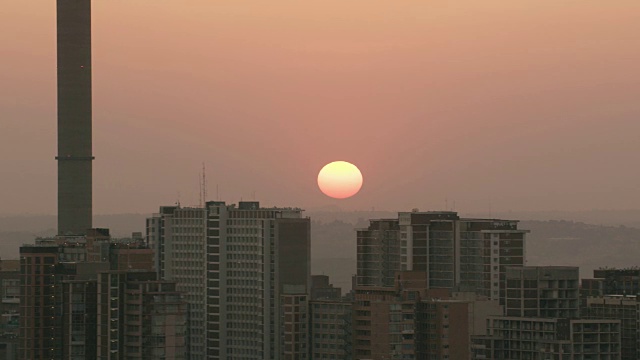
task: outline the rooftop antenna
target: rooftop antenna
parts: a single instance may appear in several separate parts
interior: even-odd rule
[[[219,190],[219,186],[220,185],[216,184],[216,200],[219,201],[220,201]]]
[[[204,160],[202,163],[202,176],[200,179],[200,207],[203,207],[204,205],[207,201],[207,169],[204,164]]]
[[[206,171],[205,164],[203,161],[202,166],[202,189],[203,203],[206,203],[207,199],[207,190],[206,175]]]
[[[198,176],[199,186],[199,207],[202,208],[203,204],[203,193],[202,189],[203,187],[202,183],[202,179],[201,175]]]
[[[202,164],[202,172],[199,176],[199,195],[200,199],[199,206],[201,208],[203,207],[207,200],[206,183],[206,169],[204,161]]]

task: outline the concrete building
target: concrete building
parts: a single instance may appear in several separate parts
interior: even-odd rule
[[[186,305],[180,292],[176,291],[176,284],[172,282],[158,281],[156,271],[107,271],[99,273],[97,283],[97,359],[103,360],[122,359],[172,359],[177,360],[186,359]]]
[[[19,359],[58,359],[62,357],[60,328],[57,323],[56,318],[57,313],[56,309],[57,303],[55,297],[55,269],[58,262],[58,246],[41,246],[34,245],[20,247],[21,267],[20,281],[21,285],[20,306],[20,323],[18,353]]]
[[[344,301],[337,299],[320,299],[310,301],[310,359],[320,359],[351,360],[353,357],[353,334],[352,303],[349,301]]]
[[[283,295],[281,297],[281,317],[282,321],[281,336],[281,342],[282,356],[278,357],[284,360],[304,360],[309,359],[309,296],[305,288],[299,288],[303,291],[297,294],[296,287],[286,287]]]
[[[637,296],[609,295],[610,296],[593,297],[587,298],[586,305],[582,310],[582,318],[587,319],[604,319],[619,320],[621,323],[621,360],[636,360],[640,358],[640,352],[638,348],[640,339],[638,329],[640,318],[639,305]]]
[[[620,359],[620,320],[593,320],[550,318],[504,317],[495,317],[488,321],[488,336],[472,337],[473,347],[472,359],[528,359],[532,360],[567,359],[616,360]]]
[[[423,212],[416,210],[410,212],[400,212],[397,219],[371,220],[368,228],[357,230],[357,271],[353,310],[354,328],[354,359],[402,358],[407,359],[438,358],[462,359],[471,357],[470,336],[483,336],[487,332],[485,319],[489,316],[502,315],[502,306],[508,300],[505,291],[508,268],[525,265],[525,238],[528,231],[518,229],[518,221],[495,219],[472,219],[460,218],[457,213],[448,211]],[[453,326],[458,336],[450,337],[449,332]],[[452,293],[468,295],[452,299]]]
[[[206,354],[207,292],[207,221],[208,214],[205,208],[182,208],[177,207],[160,207],[160,213],[147,220],[147,241],[154,251],[158,274],[161,279],[175,281],[178,285],[178,290],[184,292],[186,301],[188,305],[188,319],[187,336],[188,354],[191,360],[204,359]],[[217,291],[211,286],[211,292]],[[219,281],[214,285],[219,288]]]
[[[497,300],[492,300],[474,293],[457,293],[453,292],[450,298],[439,298],[435,297],[423,299],[418,303],[416,337],[417,351],[415,359],[471,359],[471,336],[485,336],[487,332],[486,324],[489,317],[503,314],[503,309]]]
[[[621,359],[621,320],[597,319],[581,319],[579,309],[578,268],[554,266],[536,267],[510,267],[506,268],[505,309],[506,316],[489,317],[487,336],[472,336],[472,355],[475,359]]]
[[[117,270],[121,271],[132,270],[155,270],[154,253],[152,249],[151,249],[142,242],[112,242],[109,247],[110,270]]]
[[[497,300],[491,300],[484,296],[473,293],[452,293],[447,289],[427,289],[427,277],[425,271],[397,272],[395,287],[356,287],[356,299],[353,309],[355,359],[469,359],[471,355],[471,336],[483,336],[487,334],[487,319],[491,316],[501,315],[504,311]]]
[[[424,212],[415,211],[399,213],[399,220],[402,255],[401,262],[402,270],[427,271],[429,288],[457,289],[463,291],[472,291],[492,299],[500,299],[504,283],[506,266],[523,266],[525,262],[525,236],[528,231],[518,229],[518,221],[495,219],[471,219],[461,218],[454,212]]]
[[[625,268],[621,269],[613,268],[602,268],[594,270],[593,279],[582,279],[582,283],[581,292],[584,298],[591,296],[624,295],[638,295],[640,292],[640,268]]]
[[[329,277],[325,275],[311,275],[311,300],[318,300],[323,299],[336,300],[341,298],[342,294],[341,288],[332,286],[334,285],[329,282]]]
[[[160,279],[166,278],[165,271],[165,256],[172,256],[166,252],[164,242],[166,238],[171,239],[173,235],[172,231],[173,227],[173,213],[179,207],[175,206],[164,206],[160,208],[159,213],[150,218],[146,218],[146,238],[147,244],[154,252],[155,269],[157,270]],[[204,238],[203,228],[204,224],[202,219],[199,215],[193,214],[184,214],[185,218],[190,216],[196,222],[191,230],[200,235],[201,238]],[[196,246],[203,247],[202,243],[198,243],[191,246]]]
[[[430,299],[428,300],[421,300],[418,304],[417,314],[418,318],[417,325],[415,332],[418,339],[415,359],[470,359],[470,338],[472,329],[469,325],[470,314],[469,309],[469,302],[452,300]],[[403,329],[403,336],[408,337],[413,329]]]
[[[417,354],[418,347],[414,332],[417,327],[415,314],[418,302],[423,298],[427,298],[427,287],[426,272],[396,272],[394,287],[356,286],[353,308],[353,339],[354,359],[363,359],[406,358],[413,359]]]
[[[62,325],[65,318],[63,311],[65,307],[62,301],[63,282],[74,278],[76,274],[77,262],[84,259],[84,247],[79,244],[57,245],[53,239],[44,239],[33,245],[25,245],[20,248],[20,262],[21,266],[20,279],[21,290],[20,295],[20,315],[18,355],[19,359],[56,359],[63,358],[67,352],[70,338],[65,336],[66,332]],[[61,238],[56,241],[62,242]]]
[[[161,207],[160,212],[147,221],[147,241],[156,252],[159,273],[169,280],[176,281],[179,290],[185,292],[189,307],[188,338],[190,359],[226,359],[230,357],[248,359],[280,358],[284,356],[283,339],[282,301],[285,287],[296,287],[296,294],[308,294],[310,285],[310,220],[302,217],[302,210],[291,208],[261,208],[258,202],[240,202],[238,206],[212,201],[202,208]]]
[[[507,266],[524,266],[525,235],[528,231],[518,229],[518,222],[511,220],[487,219],[461,219],[456,212],[416,212],[400,212],[397,219],[372,220],[369,228],[357,230],[358,245],[357,286],[393,286],[395,271],[423,271],[427,273],[428,288],[472,291],[492,299],[500,299]]]
[[[540,267],[526,266],[528,267],[509,267],[506,271],[506,288],[504,304],[505,304],[506,316],[533,317],[560,318],[576,318],[580,317],[579,308],[579,269],[575,267],[547,266]]]
[[[87,273],[88,276],[84,279],[66,280],[61,282],[60,311],[60,321],[61,331],[63,339],[62,354],[61,358],[73,360],[79,360],[84,359],[91,360],[97,358],[96,349],[96,345],[97,319],[96,315],[97,297],[97,291],[95,278]]]
[[[57,0],[57,58],[58,132],[58,153],[56,157],[58,164],[58,235],[83,234],[92,227],[92,162],[94,158],[92,154],[92,81],[91,50],[91,0]]]
[[[117,359],[134,358],[183,359],[186,351],[184,341],[184,324],[186,320],[186,306],[175,289],[175,283],[158,282],[151,253],[141,244],[125,240],[108,240],[108,231],[97,229],[87,232],[98,236],[68,236],[37,240],[35,245],[26,245],[20,248],[21,263],[20,282],[20,340],[18,348],[20,359]],[[133,340],[146,335],[133,328],[134,321],[140,323],[144,318],[143,325],[162,323],[168,325],[150,330],[149,335],[140,341]],[[133,302],[141,301],[145,304],[137,308]],[[93,258],[105,261],[87,261]]]
[[[370,220],[369,228],[357,230],[357,271],[356,286],[375,286],[380,287],[385,286],[392,287],[395,280],[395,273],[401,270],[400,263],[400,247],[398,219],[381,219],[377,220]]]
[[[20,264],[19,260],[8,260],[0,259],[0,359],[15,360],[17,357],[17,351],[19,330],[20,280]]]
[[[175,282],[148,280],[141,281],[133,279],[127,282],[125,293],[125,326],[124,330],[125,342],[124,359],[167,359],[182,360],[186,359],[186,303],[183,299],[181,293],[177,291]],[[131,275],[136,273],[127,272]]]

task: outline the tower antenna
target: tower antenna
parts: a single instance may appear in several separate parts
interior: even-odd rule
[[[198,176],[199,185],[198,183],[199,197],[199,207],[202,208],[203,200],[202,183],[202,178],[200,174]]]
[[[207,192],[206,173],[206,169],[204,161],[202,164],[202,189],[203,205],[206,203],[207,199]]]

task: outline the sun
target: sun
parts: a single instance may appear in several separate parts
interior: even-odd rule
[[[363,182],[363,177],[359,169],[354,165],[345,161],[336,161],[325,165],[320,171],[317,180],[320,190],[326,195],[333,198],[340,199],[348,198],[358,193],[362,186]]]

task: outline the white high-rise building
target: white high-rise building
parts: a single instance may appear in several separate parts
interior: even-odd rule
[[[241,202],[237,205],[227,205],[223,202],[207,202],[205,208],[161,207],[160,212],[147,220],[147,239],[156,252],[156,265],[161,278],[175,280],[179,291],[186,292],[185,300],[189,303],[188,344],[190,359],[282,359],[285,333],[282,316],[283,296],[289,294],[308,294],[310,285],[310,219],[302,217],[302,210],[295,208],[261,208],[258,202]]]

